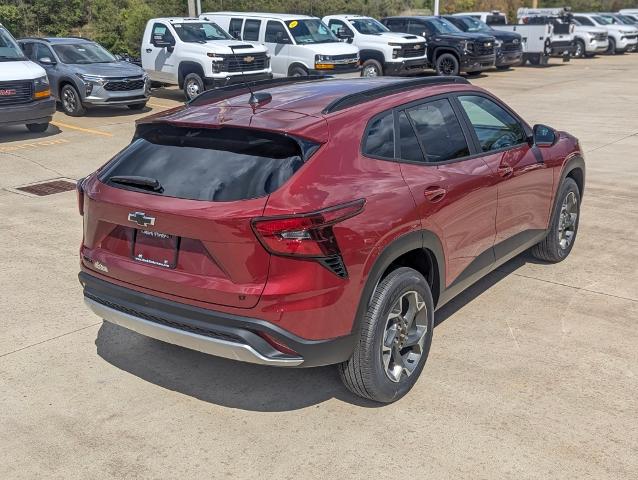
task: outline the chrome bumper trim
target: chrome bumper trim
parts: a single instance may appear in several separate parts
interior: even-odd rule
[[[249,345],[227,341],[201,335],[152,322],[108,307],[85,297],[85,302],[92,311],[104,320],[152,338],[186,348],[216,356],[255,364],[276,366],[291,367],[299,366],[303,362],[303,358],[270,358],[263,355]]]

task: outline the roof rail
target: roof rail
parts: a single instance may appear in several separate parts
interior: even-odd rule
[[[79,36],[68,36],[64,37],[60,37],[63,38],[69,38],[85,40],[93,42],[94,41],[90,39],[85,37]]]
[[[352,106],[371,101],[384,96],[425,86],[430,86],[444,84],[470,84],[464,77],[454,76],[438,77],[427,77],[401,81],[387,85],[388,84],[355,93],[349,94],[334,100],[323,109],[322,113],[326,114],[335,112]]]
[[[247,92],[264,89],[272,86],[276,86],[321,80],[332,78],[330,75],[310,75],[301,77],[282,77],[265,80],[241,83],[220,87],[206,91],[189,101],[186,105],[200,105],[202,101],[221,100],[238,95],[243,90]]]
[[[29,37],[22,37],[18,39],[18,41],[27,40],[36,40],[50,43],[50,41],[48,38],[40,37],[35,37],[31,36]]]

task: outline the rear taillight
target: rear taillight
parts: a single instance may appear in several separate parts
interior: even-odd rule
[[[83,183],[85,179],[83,178],[82,178],[77,181],[76,186],[78,209],[81,216],[83,216],[84,212],[84,192]]]
[[[365,203],[364,198],[355,201],[339,205],[315,212],[303,214],[272,217],[262,217],[253,219],[252,224],[253,230],[264,247],[271,253],[276,255],[293,256],[312,258],[324,258],[338,256],[340,252],[332,227],[333,225],[356,215],[362,211]]]

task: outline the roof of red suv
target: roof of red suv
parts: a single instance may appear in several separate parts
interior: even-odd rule
[[[205,92],[185,106],[144,118],[141,123],[159,122],[211,128],[225,126],[247,127],[280,131],[312,138],[319,141],[325,140],[325,115],[353,106],[367,103],[377,99],[390,99],[395,95],[401,94],[402,100],[411,101],[414,97],[423,96],[423,89],[428,88],[434,94],[449,90],[455,84],[472,88],[465,79],[457,77],[428,77],[414,78],[379,77],[369,78],[291,80],[287,79],[261,83],[253,87],[253,91],[267,92],[272,97],[253,109],[249,103],[251,93],[245,85],[238,85]]]

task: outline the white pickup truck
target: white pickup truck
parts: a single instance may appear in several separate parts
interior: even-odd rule
[[[153,82],[177,85],[184,90],[185,96],[190,100],[205,90],[241,82],[264,80],[272,78],[270,63],[270,56],[264,46],[235,40],[214,22],[192,18],[156,18],[148,21],[142,42],[141,51],[142,66]]]
[[[55,100],[51,97],[49,82],[45,71],[42,67],[31,61],[26,57],[11,34],[0,23],[0,127],[12,125],[25,125],[29,131],[40,133],[46,131],[55,111]]]
[[[416,35],[392,32],[385,26],[374,18],[357,15],[331,15],[323,18],[322,20],[338,38],[359,48],[359,54],[362,65],[361,76],[402,75],[421,73],[430,69],[427,58],[425,37]]]

